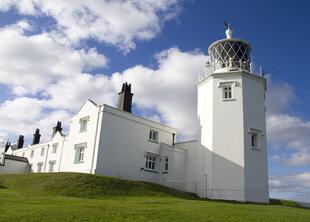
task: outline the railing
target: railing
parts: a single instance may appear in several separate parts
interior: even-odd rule
[[[217,60],[211,63],[212,62],[207,62],[205,68],[203,72],[199,74],[199,81],[205,77],[213,73],[219,72],[238,71],[243,71],[251,73],[251,74],[264,77],[264,73],[261,66],[256,66],[253,62],[245,61],[234,61],[230,59],[230,60],[225,63],[225,64]]]

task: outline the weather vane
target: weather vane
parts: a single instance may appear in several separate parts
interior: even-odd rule
[[[224,26],[226,29],[226,33],[225,31],[227,39],[231,39],[232,38],[233,30],[230,24],[228,24],[225,20],[224,22]]]

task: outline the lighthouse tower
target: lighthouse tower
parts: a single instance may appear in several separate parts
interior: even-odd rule
[[[226,36],[228,38],[217,41],[210,45],[208,51],[210,59],[206,65],[206,70],[196,85],[198,92],[198,113],[200,134],[198,141],[200,148],[202,168],[201,177],[201,181],[203,181],[201,196],[213,199],[221,199],[254,202],[269,202],[268,193],[268,178],[266,136],[265,102],[266,80],[262,74],[254,74],[250,57],[251,49],[251,45],[244,40],[233,38],[233,30],[227,25]]]

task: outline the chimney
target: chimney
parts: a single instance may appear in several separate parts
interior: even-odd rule
[[[8,140],[7,143],[5,145],[5,151],[4,152],[6,153],[11,145],[11,144]]]
[[[61,133],[62,131],[61,123],[62,122],[58,121],[56,127],[53,127],[53,132],[52,137],[54,137],[54,135],[55,135],[57,131]]]
[[[23,148],[24,142],[24,136],[22,135],[20,135],[17,141],[17,149]]]
[[[121,111],[125,111],[131,113],[132,104],[132,100],[133,94],[131,92],[131,84],[127,84],[127,82],[125,83],[123,83],[121,92],[119,94],[119,108]]]
[[[38,129],[37,128],[34,135],[33,133],[33,140],[32,145],[38,144],[40,141],[41,133],[40,135],[40,130]]]

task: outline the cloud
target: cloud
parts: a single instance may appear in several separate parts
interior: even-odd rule
[[[133,0],[113,1],[105,0],[101,1],[97,0],[73,0],[69,1],[57,0],[50,1],[40,0],[12,0],[10,1],[0,1],[0,10],[7,11],[14,7],[20,14],[27,15],[52,17],[55,21],[57,27],[53,31],[54,36],[66,43],[73,44],[79,43],[82,40],[86,40],[92,38],[104,43],[116,46],[126,52],[135,48],[135,40],[148,40],[153,38],[162,30],[162,25],[165,21],[170,20],[177,16],[180,10],[180,7],[177,0]]]
[[[97,53],[96,49],[92,48],[87,50],[83,49],[74,49],[60,44],[54,41],[49,34],[44,33],[28,36],[25,33],[25,28],[29,29],[30,25],[25,21],[21,21],[16,24],[9,26],[0,29],[0,41],[2,42],[2,46],[0,49],[0,83],[4,84],[10,87],[14,93],[18,95],[35,94],[48,87],[54,82],[73,78],[85,70],[93,68],[106,66],[107,60],[105,56]]]
[[[278,197],[283,198],[283,193],[286,198],[287,198],[305,202],[309,202],[310,192],[310,172],[304,172],[295,174],[287,175],[271,175],[269,181],[269,187],[273,197],[280,198]]]
[[[271,80],[270,79],[266,103],[267,107],[267,126],[268,144],[270,148],[277,150],[277,154],[272,156],[270,160],[289,166],[310,166],[310,122],[294,115],[290,114],[290,108],[298,99],[295,94],[293,87],[286,83],[277,83]]]
[[[196,91],[195,84],[198,80],[198,75],[203,70],[206,57],[204,54],[198,51],[187,52],[183,52],[176,48],[172,48],[155,55],[159,65],[158,69],[152,69],[142,66],[138,66],[128,69],[121,73],[112,74],[112,81],[115,85],[119,85],[123,82],[129,82],[133,84],[133,90],[135,94],[134,102],[140,109],[154,109],[159,113],[162,120],[166,124],[176,128],[182,139],[194,138],[196,135],[197,126],[196,117]]]

